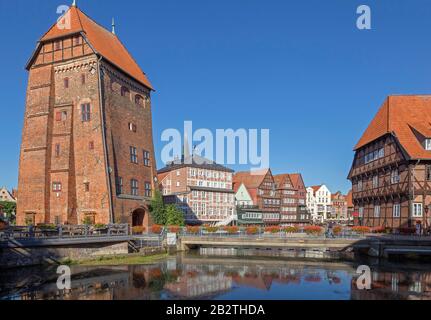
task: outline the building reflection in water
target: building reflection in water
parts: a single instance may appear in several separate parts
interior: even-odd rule
[[[358,290],[356,283],[356,278],[352,278],[351,293],[352,300],[390,300],[394,299],[401,300],[431,300],[431,271],[400,272],[396,271],[387,270],[385,271],[372,271],[372,286],[371,290]]]
[[[431,272],[429,268],[400,271],[396,269],[372,268],[372,290],[366,291],[358,290],[356,284],[356,268],[350,264],[336,263],[314,263],[301,261],[247,260],[235,258],[229,259],[194,257],[174,257],[162,262],[152,265],[108,267],[72,267],[72,290],[58,291],[56,284],[56,270],[39,270],[25,269],[21,272],[0,274],[0,299],[14,299],[29,300],[46,299],[79,300],[147,300],[170,299],[202,299],[235,298],[229,294],[235,293],[238,298],[247,299],[267,297],[281,299],[301,297],[301,299],[318,299],[328,297],[335,299],[427,299],[431,299]]]

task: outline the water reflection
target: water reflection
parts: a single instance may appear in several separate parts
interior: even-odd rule
[[[55,268],[36,268],[11,270],[0,273],[0,299],[33,300],[37,299],[92,300],[137,300],[176,299],[304,299],[431,299],[431,269],[429,265],[409,267],[402,265],[381,265],[372,267],[373,288],[369,291],[359,291],[356,286],[356,265],[340,262],[324,262],[269,260],[256,260],[232,257],[228,258],[206,257],[191,255],[179,255],[153,265],[106,267],[72,267],[72,290],[62,291],[57,290]]]

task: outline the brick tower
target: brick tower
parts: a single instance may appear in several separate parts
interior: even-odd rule
[[[148,226],[149,218],[147,205],[156,184],[155,162],[152,131],[151,93],[153,89],[148,79],[115,34],[114,26],[111,32],[96,23],[73,4],[59,22],[53,25],[38,43],[35,51],[27,65],[29,76],[19,169],[19,189],[20,195],[17,206],[17,221],[18,225],[49,223],[61,224],[104,223],[126,223]]]

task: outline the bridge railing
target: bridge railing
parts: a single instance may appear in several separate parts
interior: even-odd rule
[[[213,238],[218,237],[240,238],[257,239],[267,238],[278,239],[306,239],[310,238],[315,239],[362,239],[366,237],[366,235],[356,232],[348,228],[343,229],[337,232],[329,232],[322,228],[322,229],[312,232],[311,232],[305,228],[298,228],[293,232],[286,232],[284,228],[271,229],[271,228],[256,227],[252,229],[242,227],[233,229],[228,227],[228,228],[201,227],[196,229],[184,228],[177,234],[181,237],[209,237]]]
[[[0,231],[0,241],[34,239],[57,239],[80,238],[108,237],[125,236],[130,236],[130,228],[128,224],[109,224],[107,225],[64,225],[56,226],[52,225],[42,226],[28,226],[24,227],[20,226],[14,226]]]

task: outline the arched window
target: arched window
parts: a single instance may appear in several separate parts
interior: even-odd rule
[[[135,103],[142,106],[144,105],[144,98],[140,95],[136,95],[135,98]]]
[[[125,97],[129,97],[130,96],[130,92],[129,89],[123,86],[121,88],[121,96]]]

